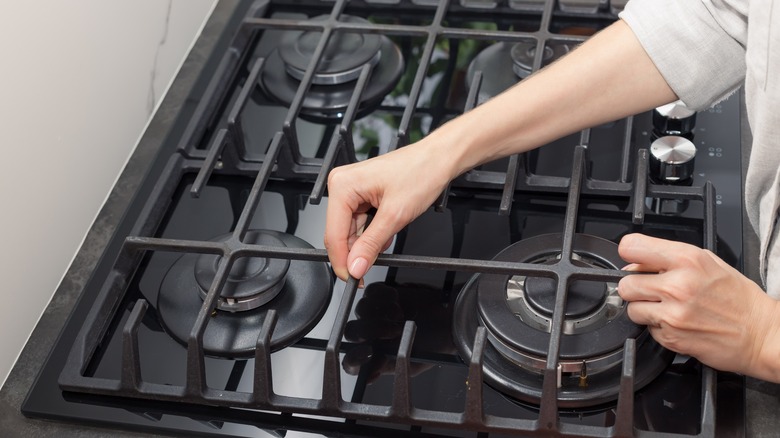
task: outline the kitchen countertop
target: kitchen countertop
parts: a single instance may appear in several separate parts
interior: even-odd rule
[[[141,181],[174,122],[181,106],[185,103],[202,69],[221,37],[226,24],[239,5],[239,0],[221,0],[210,17],[202,33],[181,68],[165,99],[151,122],[87,235],[84,242],[32,334],[0,393],[0,429],[5,437],[50,437],[63,435],[81,437],[148,437],[156,435],[133,433],[45,420],[25,418],[20,411],[21,405],[40,368],[63,327],[70,312]],[[776,436],[780,430],[780,385],[747,379],[747,428],[749,437],[765,437]],[[750,141],[749,129],[743,112],[743,163],[747,163]],[[744,247],[746,254],[757,254],[756,236],[747,230]],[[758,278],[755,258],[745,258],[745,264],[748,277]]]

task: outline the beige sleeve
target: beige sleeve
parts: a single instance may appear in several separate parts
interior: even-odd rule
[[[671,88],[686,105],[695,110],[707,108],[730,94],[740,86],[745,76],[745,47],[747,36],[747,16],[748,0],[630,0],[620,16],[630,27]]]

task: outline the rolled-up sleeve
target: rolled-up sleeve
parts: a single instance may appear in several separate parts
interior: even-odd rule
[[[747,18],[748,0],[630,0],[620,16],[630,27],[671,88],[688,107],[697,110],[707,108],[732,93],[742,82],[745,76],[745,48],[747,37]]]

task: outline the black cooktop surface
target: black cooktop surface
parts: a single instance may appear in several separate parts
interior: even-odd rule
[[[432,208],[402,231],[365,279],[366,289],[334,279],[322,245],[327,197],[324,182],[329,168],[402,147],[537,70],[616,18],[614,4],[571,5],[566,2],[433,2],[401,0],[390,5],[385,2],[260,1],[250,8],[181,137],[169,138],[85,290],[23,407],[25,415],[173,433],[248,436],[503,436],[525,435],[600,436],[667,433],[677,436],[740,433],[741,380],[665,350],[628,319],[614,286],[622,274],[614,245],[627,233],[640,232],[712,249],[735,267],[742,257],[738,101],[734,97],[697,116],[694,130],[684,134],[698,147],[693,178],[672,184],[654,177],[648,147],[657,136],[649,113],[588,129],[530,153],[490,163],[457,178]],[[322,59],[315,69],[306,59]]]

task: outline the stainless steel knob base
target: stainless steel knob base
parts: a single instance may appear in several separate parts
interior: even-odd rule
[[[688,180],[693,177],[694,169],[694,162],[696,151],[695,145],[689,139],[679,136],[663,136],[654,141],[651,145],[650,150],[650,167],[651,177],[662,183],[677,184]]]
[[[677,101],[657,108],[652,112],[652,118],[654,129],[662,135],[675,135],[688,134],[692,132],[695,126],[696,120],[696,112],[687,108],[681,101]]]

